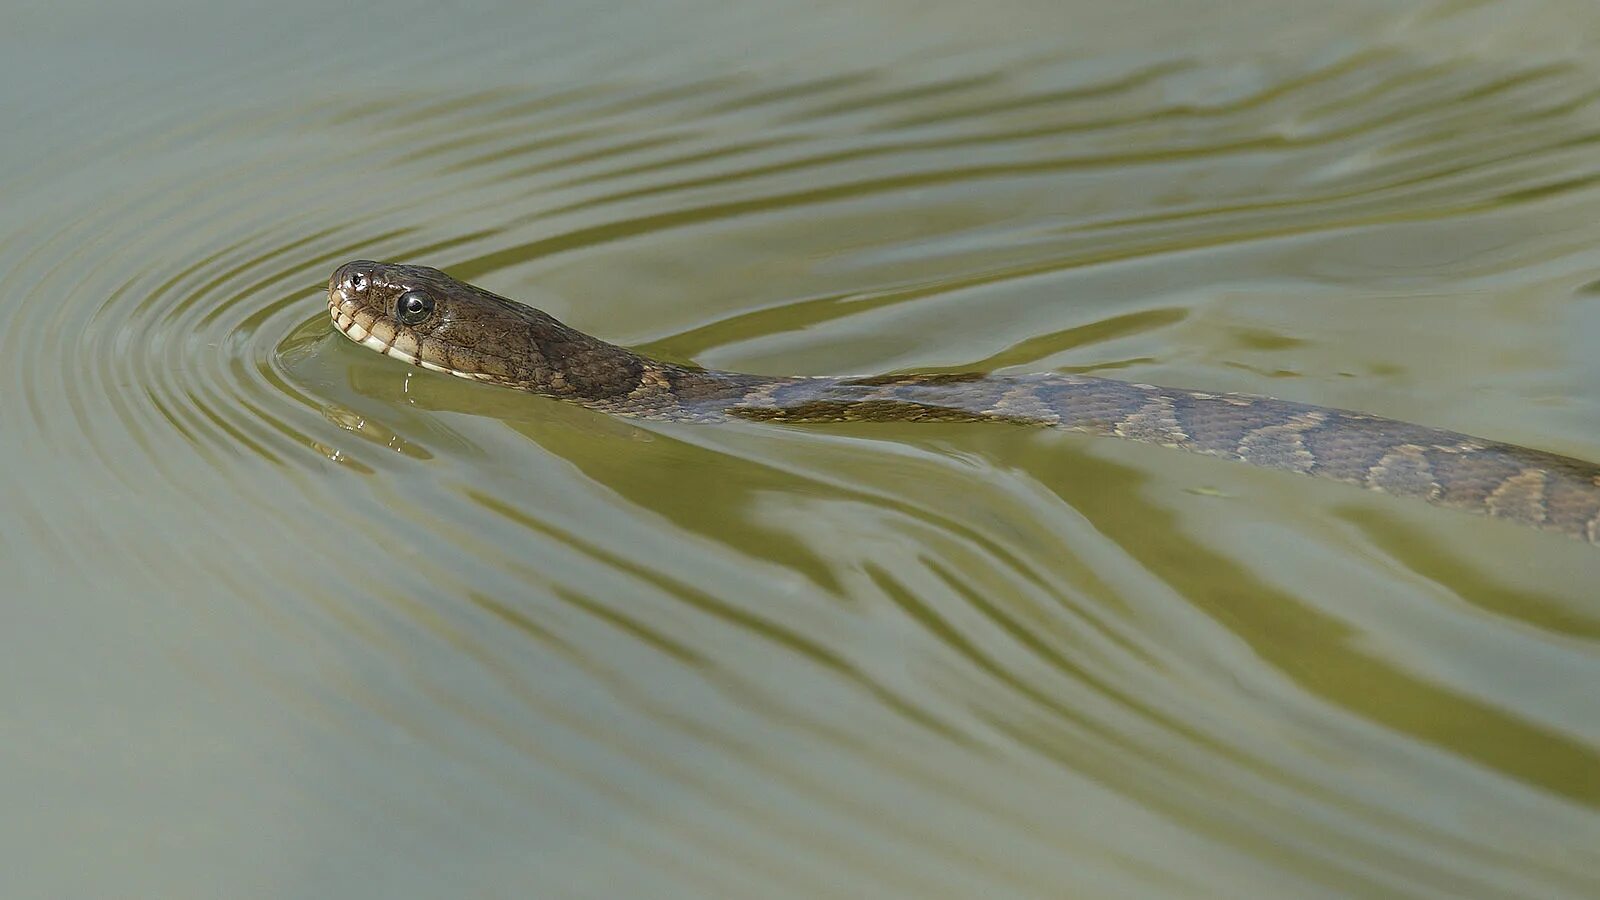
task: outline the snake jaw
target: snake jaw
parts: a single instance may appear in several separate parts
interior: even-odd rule
[[[331,317],[337,329],[354,340],[361,340],[350,334],[350,330],[355,324],[354,316],[355,306],[353,301],[339,288],[330,288],[328,304]]]
[[[394,359],[431,370],[474,380],[484,380],[480,375],[453,370],[407,352],[395,346],[393,342],[384,340],[369,330],[376,321],[367,313],[369,324],[364,324],[356,318],[361,306],[357,300],[348,296],[339,286],[329,288],[329,304],[330,316],[336,329],[347,338],[356,343]]]
[[[369,327],[358,321],[355,313],[358,307],[355,301],[347,296],[342,289],[336,287],[329,290],[329,305],[330,315],[337,330],[351,340],[385,355],[413,364],[417,364],[417,358],[397,349],[390,343],[369,332]]]

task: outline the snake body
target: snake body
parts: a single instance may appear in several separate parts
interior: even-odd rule
[[[1546,452],[1361,413],[1247,395],[1201,392],[1065,374],[918,374],[859,377],[762,376],[697,368],[652,359],[568,327],[548,314],[452,278],[437,269],[360,260],[341,266],[329,281],[329,309],[337,329],[360,344],[413,365],[565,400],[621,416],[691,422],[743,420],[791,422],[898,421],[1001,422],[1049,426],[1155,444],[1338,481],[1546,529],[1600,545],[1600,465]]]

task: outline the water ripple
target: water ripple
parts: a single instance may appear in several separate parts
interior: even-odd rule
[[[15,224],[0,236],[11,297],[0,310],[0,450],[24,477],[0,487],[12,520],[0,534],[53,572],[83,573],[79,603],[103,577],[129,605],[103,614],[196,629],[170,656],[228,707],[245,697],[290,736],[266,749],[324,773],[341,833],[368,834],[393,821],[491,846],[500,835],[579,860],[573,883],[664,884],[677,893],[1061,894],[1581,895],[1594,888],[1599,708],[1583,689],[1599,675],[1589,549],[1197,460],[1053,435],[947,427],[701,429],[624,421],[395,367],[332,334],[319,292],[333,266],[355,256],[426,261],[518,297],[548,286],[550,310],[582,327],[676,358],[773,372],[1046,367],[1265,393],[1269,372],[1289,394],[1452,426],[1503,415],[1503,436],[1599,459],[1597,393],[1553,351],[1594,239],[1596,94],[1575,64],[1512,67],[1378,51],[1236,63],[1140,54],[1101,65],[1021,53],[1010,65],[912,74],[858,65],[780,76],[731,73],[350,89],[287,106],[249,91],[250,68],[210,85],[158,79],[175,104],[164,116],[118,116],[116,91],[59,124],[73,149],[31,160],[0,191]],[[1468,259],[1364,272],[1379,287],[1354,298],[1336,263],[1355,242],[1483,247]],[[1464,324],[1419,317],[1445,284],[1500,291]],[[1488,358],[1458,384],[1426,360]],[[1251,296],[1283,296],[1287,323],[1256,314]],[[460,49],[444,40],[417,60],[440,65]],[[1543,322],[1528,333],[1495,330],[1517,318]],[[230,100],[192,111],[204,88]],[[1485,402],[1479,384],[1514,385]]]

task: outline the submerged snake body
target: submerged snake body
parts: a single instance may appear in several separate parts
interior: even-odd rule
[[[584,334],[537,310],[451,278],[433,268],[357,261],[338,268],[329,283],[329,311],[342,334],[402,361],[467,378],[563,399],[618,415],[690,422],[745,420],[793,422],[891,421],[1002,422],[1051,426],[1171,447],[1329,479],[1513,521],[1600,544],[1600,466],[1568,457],[1370,415],[1255,396],[1190,391],[1073,375],[895,375],[868,377],[770,377],[703,369],[657,361]]]

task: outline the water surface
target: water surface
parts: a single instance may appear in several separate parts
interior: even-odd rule
[[[247,15],[169,2],[25,7],[0,39],[0,392],[0,685],[0,890],[7,896],[1075,896],[1593,896],[1600,892],[1600,554],[1580,543],[1349,489],[1152,448],[1025,429],[965,425],[693,426],[633,422],[417,371],[352,345],[329,328],[321,287],[336,264],[357,257],[427,263],[543,308],[582,329],[671,359],[771,374],[1058,370],[1348,407],[1600,461],[1600,75],[1590,61],[1600,14],[1580,3],[1176,3],[1133,13],[1101,4],[554,4],[449,10],[417,2],[330,14],[311,3]]]

